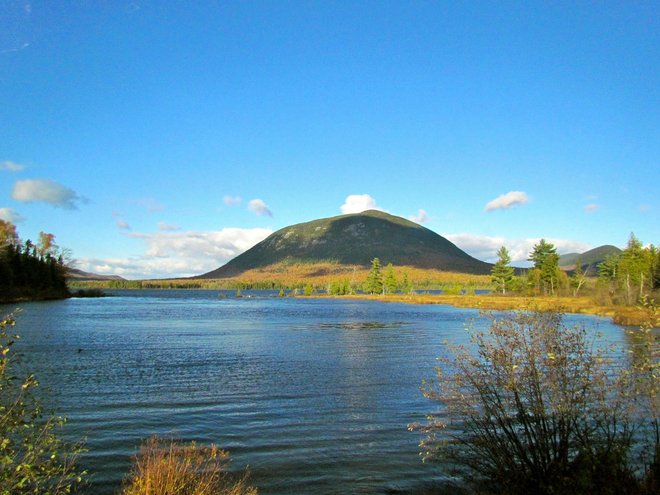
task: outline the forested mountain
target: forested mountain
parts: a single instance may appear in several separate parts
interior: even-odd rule
[[[378,257],[383,264],[391,263],[398,266],[410,266],[473,274],[489,274],[491,265],[474,258],[440,235],[414,222],[379,211],[370,210],[361,213],[344,215],[284,227],[222,267],[194,278],[224,278],[238,275],[244,271],[280,263],[330,263],[370,267],[371,259]]]
[[[588,270],[590,275],[597,275],[599,265],[609,257],[612,256],[617,256],[621,254],[623,250],[611,245],[603,245],[587,251],[583,253],[572,253],[561,255],[559,258],[559,266],[563,269],[571,270],[575,269],[577,263],[579,260],[582,270]]]

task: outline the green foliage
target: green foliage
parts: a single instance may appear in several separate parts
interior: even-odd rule
[[[388,263],[385,270],[384,285],[384,293],[389,294],[393,294],[397,292],[397,286],[398,286],[396,277],[392,263]]]
[[[632,233],[626,247],[618,256],[608,257],[599,267],[599,283],[608,288],[613,302],[633,305],[656,290],[660,289],[660,254],[657,248],[651,245],[645,249],[640,241]]]
[[[529,272],[533,272],[531,281],[536,293],[551,294],[555,294],[559,287],[561,275],[561,271],[559,267],[559,256],[554,245],[542,239],[534,247],[527,260],[534,262],[534,269]]]
[[[577,258],[575,268],[571,277],[570,278],[570,284],[573,289],[573,295],[577,296],[580,290],[586,282],[586,273],[590,270],[587,266],[587,270],[583,270],[582,265],[581,259]]]
[[[422,444],[425,459],[443,461],[466,479],[487,487],[488,493],[527,494],[583,494],[656,493],[659,456],[657,392],[657,352],[652,367],[645,361],[625,372],[610,361],[611,349],[598,350],[585,327],[566,327],[557,313],[526,312],[502,319],[492,318],[489,331],[471,331],[472,348],[451,345],[447,354],[439,359],[437,378],[426,386],[424,395],[443,404],[443,411],[424,425],[414,425],[428,434]],[[655,408],[648,408],[644,404],[655,404]]]
[[[402,278],[399,289],[402,293],[407,294],[412,292],[413,291],[413,287],[412,283],[409,278],[408,272],[407,271],[403,271]]]
[[[463,286],[460,284],[448,284],[442,288],[442,293],[445,295],[462,295],[463,293]]]
[[[346,295],[351,293],[350,285],[348,280],[344,279],[332,281],[328,287],[328,293],[331,295]]]
[[[493,266],[491,272],[492,280],[495,285],[497,291],[505,294],[507,289],[511,288],[512,281],[514,277],[514,268],[508,265],[511,261],[511,258],[505,246],[503,246],[497,251],[498,261]]]
[[[364,291],[371,294],[381,294],[383,291],[383,279],[380,267],[380,262],[379,258],[374,258],[371,263],[371,268],[364,286]]]
[[[64,418],[44,416],[41,404],[34,398],[33,389],[39,385],[33,374],[22,379],[16,378],[17,368],[11,356],[11,348],[16,338],[8,333],[14,325],[14,319],[10,316],[0,321],[0,495],[58,495],[71,493],[74,488],[81,484],[84,473],[77,468],[75,462],[80,449],[61,440],[58,435],[65,422]]]
[[[303,292],[305,296],[310,296],[312,295],[314,291],[314,287],[310,284],[306,284],[304,287]]]

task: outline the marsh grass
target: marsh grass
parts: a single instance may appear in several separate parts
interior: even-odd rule
[[[249,485],[247,469],[239,478],[228,472],[229,454],[215,445],[203,446],[194,443],[183,443],[170,439],[161,439],[155,436],[150,438],[144,443],[135,459],[133,468],[124,484],[121,495],[257,495],[257,489]]]

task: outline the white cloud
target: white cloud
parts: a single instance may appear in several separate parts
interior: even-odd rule
[[[446,238],[452,242],[472,256],[483,261],[493,262],[497,260],[497,251],[502,245],[507,248],[514,263],[519,266],[528,264],[527,259],[535,244],[539,242],[541,238],[515,239],[509,239],[502,237],[495,237],[465,233],[459,233],[457,234],[441,234]],[[573,252],[584,252],[594,247],[589,244],[580,241],[560,239],[554,239],[546,238],[546,241],[552,243],[557,249],[558,253],[563,254]]]
[[[131,228],[129,224],[125,221],[122,219],[118,219],[116,222],[116,226],[120,229],[127,230],[131,230]]]
[[[4,162],[0,162],[0,170],[2,170],[12,172],[17,172],[22,170],[26,168],[26,166],[22,164],[17,163],[10,161],[2,161]]]
[[[223,199],[224,204],[228,206],[233,206],[238,205],[242,202],[242,198],[239,196],[235,196],[225,195]]]
[[[592,213],[597,211],[600,207],[600,205],[593,203],[589,204],[588,204],[584,207],[584,211],[588,213]]]
[[[132,238],[143,240],[145,244],[145,252],[141,255],[128,258],[110,258],[106,259],[90,258],[80,258],[75,265],[83,271],[107,275],[113,274],[132,279],[189,277],[216,269],[262,240],[273,232],[269,229],[252,229],[226,228],[218,231],[202,232],[177,232],[131,233],[126,235]]]
[[[268,216],[272,217],[273,215],[271,211],[267,205],[263,200],[259,199],[251,199],[248,204],[248,209],[253,212],[260,216]]]
[[[0,209],[0,219],[4,220],[13,224],[16,224],[26,219],[17,212],[11,208],[4,207]]]
[[[368,194],[361,195],[348,195],[344,203],[340,208],[342,214],[360,213],[367,210],[377,210],[384,211],[383,209],[377,206],[375,199]]]
[[[526,193],[519,191],[511,191],[507,193],[499,196],[485,205],[485,211],[491,211],[499,209],[507,209],[519,205],[525,204],[529,202],[529,199]]]
[[[54,181],[47,179],[29,179],[16,181],[12,193],[12,198],[18,201],[25,202],[44,202],[56,207],[67,209],[77,209],[77,202],[84,201],[75,191]]]
[[[648,204],[643,204],[639,206],[640,213],[641,212],[647,212],[651,210],[651,206]]]
[[[412,215],[408,217],[409,219],[410,220],[421,225],[425,223],[429,220],[427,212],[423,209],[419,209],[417,215]]]
[[[181,230],[181,227],[173,225],[171,225],[161,221],[162,222],[158,222],[158,229],[161,231],[176,231]]]

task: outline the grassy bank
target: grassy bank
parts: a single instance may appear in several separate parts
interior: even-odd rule
[[[648,322],[650,318],[655,318],[654,327],[660,327],[660,321],[651,315],[648,309],[642,307],[624,306],[608,306],[598,305],[590,297],[530,296],[505,296],[492,294],[474,295],[396,294],[388,295],[351,295],[342,297],[365,300],[376,300],[384,302],[399,302],[413,304],[445,304],[457,307],[471,308],[487,310],[525,310],[556,311],[570,313],[587,314],[610,317],[616,324],[638,326]]]
[[[278,264],[246,271],[236,277],[221,279],[173,279],[151,280],[68,280],[69,287],[73,289],[88,289],[92,288],[109,289],[207,289],[215,290],[226,289],[232,290],[241,289],[283,289],[287,290],[300,289],[309,284],[316,289],[325,289],[332,283],[343,282],[360,289],[366,280],[370,269],[361,266],[343,265],[328,263],[300,264]],[[402,281],[405,277],[418,290],[441,289],[458,286],[464,289],[492,289],[490,276],[464,274],[405,266],[397,267],[393,268],[397,280]]]

